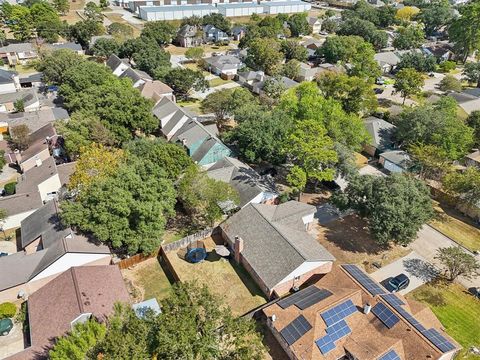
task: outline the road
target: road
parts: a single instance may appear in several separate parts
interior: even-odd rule
[[[237,87],[241,86],[237,82],[233,82],[233,81],[228,83],[211,88],[210,88],[203,92],[195,91],[192,93],[192,97],[202,100],[203,99],[209,94],[219,90],[225,89],[229,89]]]

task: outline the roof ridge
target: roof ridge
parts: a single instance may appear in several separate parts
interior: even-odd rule
[[[71,270],[72,278],[75,290],[75,294],[77,298],[77,302],[79,306],[80,313],[83,314],[84,310],[79,290],[77,278],[75,273],[75,269],[76,268],[72,267],[69,269]]]

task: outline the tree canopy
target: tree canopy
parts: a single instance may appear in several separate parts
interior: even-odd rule
[[[473,255],[469,254],[459,246],[453,246],[451,247],[447,247],[439,248],[435,257],[446,269],[448,273],[448,280],[453,281],[460,276],[464,277],[466,279],[471,279],[480,275],[480,264]]]
[[[453,19],[449,27],[448,32],[449,38],[454,44],[455,53],[465,62],[468,56],[480,48],[480,27],[478,27],[478,20],[480,16],[480,1],[476,0],[470,2],[459,8],[460,16]]]
[[[424,84],[424,80],[422,74],[411,68],[404,68],[397,73],[395,82],[394,87],[395,91],[400,92],[404,103],[407,97],[413,95],[420,93],[422,88]]]
[[[275,40],[264,38],[259,38],[251,41],[250,45],[247,52],[246,64],[254,69],[261,70],[270,75],[272,75],[279,71],[280,67],[280,64],[284,57],[280,50],[280,44]]]
[[[187,98],[191,91],[195,90],[198,91],[203,91],[209,88],[209,84],[205,79],[201,71],[197,71],[187,68],[173,68],[164,76],[162,80],[173,89],[176,95],[181,98]]]
[[[337,33],[338,35],[351,36],[358,36],[362,37],[365,41],[370,43],[374,48],[378,50],[382,48],[386,47],[388,38],[386,31],[378,30],[374,24],[369,21],[360,19],[348,19],[342,23]]]

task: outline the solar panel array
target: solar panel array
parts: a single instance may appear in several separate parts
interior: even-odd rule
[[[277,302],[278,305],[284,309],[292,305],[296,305],[299,309],[303,310],[327,298],[333,294],[325,289],[320,289],[312,285],[300,291]]]
[[[372,279],[363,271],[355,265],[350,264],[342,265],[342,267],[358,282],[373,296],[388,293],[382,286]]]
[[[394,350],[390,350],[390,351],[383,355],[379,358],[377,359],[380,360],[401,360],[399,356]]]
[[[280,332],[282,336],[289,346],[293,344],[312,328],[311,324],[307,321],[303,315],[300,315],[282,330]]]
[[[379,302],[372,308],[372,312],[386,327],[390,329],[391,328],[397,323],[398,323],[400,319],[384,304],[380,302]]]
[[[356,307],[351,300],[348,300],[326,311],[321,313],[321,316],[327,325],[329,327],[342,320],[346,317],[356,312],[357,308]]]
[[[393,294],[383,294],[385,295],[380,295],[381,297],[382,298],[386,300],[389,304],[394,304],[399,306],[401,305],[405,305],[405,304],[397,295]]]
[[[391,306],[404,318],[418,331],[424,336],[435,346],[441,351],[445,353],[455,349],[455,346],[443,336],[439,332],[433,328],[427,330],[414,316],[409,313],[398,304],[402,301],[398,297],[384,296],[383,297],[387,302]]]
[[[342,320],[329,327],[326,330],[327,334],[321,338],[316,341],[318,347],[322,354],[326,354],[327,353],[335,348],[335,341],[340,339],[351,333],[351,330],[345,321],[346,320]]]

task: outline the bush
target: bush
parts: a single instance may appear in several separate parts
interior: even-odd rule
[[[443,91],[455,91],[460,92],[462,89],[462,82],[451,75],[446,75],[441,81],[439,84],[439,89]]]
[[[456,62],[452,61],[445,61],[441,63],[440,62],[439,68],[440,72],[445,73],[447,73],[455,69],[456,67]]]
[[[4,185],[5,194],[7,195],[11,195],[15,194],[16,182],[12,182]]]
[[[7,318],[13,318],[15,315],[17,311],[16,305],[10,302],[5,302],[1,304],[0,305],[0,319]]]

